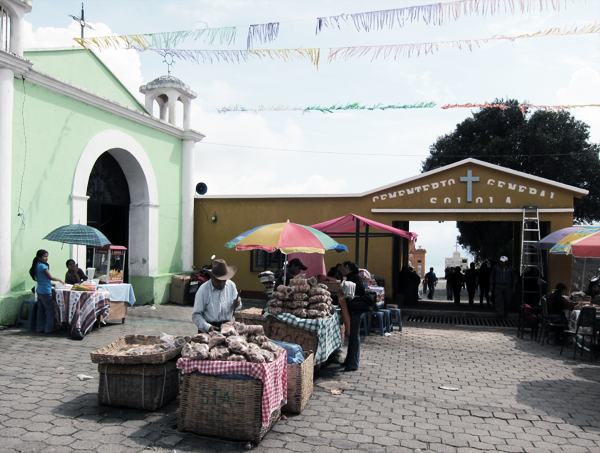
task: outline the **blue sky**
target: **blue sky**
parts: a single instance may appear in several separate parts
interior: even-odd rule
[[[442,47],[435,54],[393,59],[363,57],[327,63],[328,47],[369,46],[487,38],[497,35],[512,36],[560,27],[586,26],[600,20],[600,0],[560,2],[560,11],[555,11],[547,1],[543,12],[510,12],[464,17],[439,27],[418,21],[384,30],[357,31],[352,24],[326,29],[315,35],[316,17],[394,9],[433,3],[419,0],[393,1],[284,1],[220,1],[86,0],[86,18],[95,29],[86,35],[150,33],[196,29],[207,24],[211,28],[237,26],[237,36],[234,46],[209,45],[191,40],[179,45],[179,49],[245,49],[248,25],[280,22],[280,34],[274,42],[253,47],[271,49],[322,48],[319,71],[309,61],[266,59],[240,63],[197,64],[176,60],[171,72],[199,95],[193,105],[193,128],[207,135],[204,141],[196,146],[196,177],[207,184],[211,194],[321,193],[359,193],[417,175],[432,143],[472,114],[470,109],[440,109],[440,105],[490,102],[497,98],[514,98],[536,105],[581,104],[600,103],[600,35],[554,36],[508,41],[491,41],[473,49]],[[80,15],[81,1],[33,0],[33,11],[25,17],[28,24],[26,47],[68,47],[79,34],[79,27],[68,15]],[[138,87],[168,72],[162,57],[152,52],[113,50],[98,54],[133,93],[139,96]],[[365,105],[435,102],[438,107],[430,109],[337,112],[329,114],[293,111],[250,113],[238,112],[218,113],[216,109],[236,103],[247,108],[285,104],[299,106],[344,104],[358,102]],[[411,229],[420,235],[418,243],[428,250],[428,263],[441,270],[444,257],[452,255],[457,233],[453,222],[412,222]],[[592,142],[600,142],[600,108],[572,109],[572,114],[591,125]]]

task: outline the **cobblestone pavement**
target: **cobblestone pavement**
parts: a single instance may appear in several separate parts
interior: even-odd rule
[[[291,415],[279,421],[254,450],[258,452],[336,452],[347,451],[392,452],[465,452],[494,451],[517,452],[600,452],[600,366],[585,354],[583,359],[572,360],[573,349],[569,349],[560,357],[560,346],[539,344],[528,339],[518,340],[514,329],[502,329],[406,324],[402,333],[395,331],[390,338],[372,334],[363,341],[360,371],[345,374],[335,365],[317,373],[316,382],[344,380],[353,386],[338,396],[315,385],[314,395],[301,415]],[[99,406],[97,402],[98,367],[91,363],[89,353],[128,333],[147,334],[193,334],[196,328],[190,323],[191,306],[165,305],[152,310],[148,305],[130,310],[126,325],[112,324],[92,332],[80,343],[64,335],[46,336],[11,328],[0,332],[0,451],[72,452],[76,451],[125,452],[215,452],[244,450],[244,444],[202,438],[175,430],[179,399],[154,412]],[[93,380],[79,381],[77,374],[93,375]],[[440,386],[459,389],[444,391]]]

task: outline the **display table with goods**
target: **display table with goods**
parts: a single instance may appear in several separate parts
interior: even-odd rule
[[[72,334],[79,333],[82,337],[89,331],[97,320],[103,323],[108,321],[110,309],[110,296],[108,291],[101,290],[89,291],[83,291],[84,287],[76,286],[65,288],[55,288],[52,293],[55,304],[55,323],[59,326],[63,323],[68,323],[71,327]]]
[[[274,340],[297,344],[306,352],[315,351],[314,364],[318,365],[326,361],[329,356],[336,350],[342,347],[339,318],[336,314],[327,286],[317,282],[315,277],[310,278],[295,278],[289,281],[289,285],[281,285],[274,291],[266,309],[275,319],[270,319],[268,329],[270,337]]]
[[[375,299],[377,308],[383,308],[385,304],[385,288],[380,286],[370,286],[372,285],[364,287],[366,291],[372,293]]]
[[[108,291],[110,295],[110,311],[108,321],[122,319],[123,324],[127,315],[127,305],[132,306],[135,304],[136,299],[131,284],[123,283],[118,283],[116,284],[104,284],[98,285],[98,289]]]
[[[259,308],[253,307],[250,308],[234,312],[234,317],[236,321],[243,323],[247,325],[262,325],[264,329],[267,336],[269,336],[268,327],[267,329],[268,322],[268,318],[264,316],[262,310]]]
[[[98,402],[102,405],[133,408],[154,411],[167,404],[177,397],[180,387],[180,374],[175,362],[185,344],[189,341],[191,337],[174,337],[164,334],[162,336],[128,335],[120,338],[106,347],[90,352],[91,361],[98,364],[99,380]]]
[[[185,345],[181,352],[182,357],[176,363],[184,375],[180,399],[178,430],[227,439],[259,442],[280,417],[281,407],[287,403],[287,357],[286,350],[272,342],[264,334],[264,327],[260,325],[248,325],[232,321],[221,326],[220,332],[201,333],[192,337],[191,342]]]
[[[589,335],[593,334],[592,333],[591,328],[587,327],[580,328],[580,332],[586,335],[576,335],[575,341],[576,341],[578,346],[582,348],[582,341],[583,343],[583,350],[588,351],[589,353],[592,339]],[[568,326],[569,330],[576,331],[577,327],[577,324],[581,310],[574,310],[570,312],[568,317],[569,321]],[[595,328],[597,331],[600,330],[600,307],[595,305],[596,311],[596,317]]]

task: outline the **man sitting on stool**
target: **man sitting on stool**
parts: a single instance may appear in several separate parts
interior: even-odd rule
[[[234,266],[228,266],[224,260],[219,259],[212,262],[212,269],[206,271],[210,274],[211,280],[201,285],[196,293],[192,318],[193,322],[198,326],[199,332],[219,331],[222,324],[232,320],[234,311],[240,310],[242,306],[241,300],[235,284],[230,280],[235,274],[238,269]]]

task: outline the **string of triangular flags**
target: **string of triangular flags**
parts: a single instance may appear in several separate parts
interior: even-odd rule
[[[94,48],[99,50],[127,48],[135,47],[143,50],[152,49],[172,49],[190,37],[196,41],[201,40],[206,44],[211,45],[218,39],[220,45],[230,45],[235,42],[237,27],[208,28],[181,31],[125,35],[118,35],[82,38],[74,38],[75,41],[87,50]],[[279,23],[249,25],[247,44],[247,49],[252,49],[254,42],[267,43],[275,40],[279,32]]]
[[[320,33],[324,27],[340,27],[340,23],[352,21],[358,31],[367,31],[391,28],[396,24],[402,28],[408,21],[412,22],[421,21],[429,25],[442,25],[465,16],[475,15],[479,16],[494,15],[503,9],[514,14],[516,10],[525,13],[548,10],[561,11],[561,0],[517,0],[517,8],[514,0],[460,0],[452,2],[406,7],[397,9],[349,14],[317,18],[316,34]],[[134,44],[140,49],[173,49],[182,42],[189,38],[211,45],[218,39],[220,45],[230,45],[235,43],[237,27],[233,26],[217,28],[207,28],[170,32],[107,36],[73,39],[86,49],[96,48],[100,50],[112,48],[131,48]],[[248,26],[247,50],[252,49],[255,42],[264,43],[272,42],[278,37],[280,25],[279,21],[266,24],[257,24]],[[565,4],[576,0],[563,0]]]
[[[268,106],[260,105],[256,108],[246,108],[237,104],[229,106],[225,106],[216,110],[220,113],[235,112],[255,112],[253,113],[272,111],[302,111],[303,113],[313,111],[319,111],[325,113],[332,113],[336,111],[353,110],[371,110],[408,109],[432,108],[437,105],[433,102],[420,102],[413,104],[379,104],[371,106],[366,106],[359,103],[350,103],[343,105],[334,104],[333,106],[311,106],[307,107],[291,106],[284,104]],[[574,108],[591,107],[600,107],[600,104],[583,104],[579,105],[520,105],[519,108],[524,117],[529,109],[542,110],[556,112]],[[486,102],[484,103],[448,104],[441,106],[442,109],[465,108],[499,108],[503,110],[512,108],[504,104],[490,104]]]
[[[551,36],[593,34],[600,33],[600,25],[594,23],[582,27],[562,28],[552,28],[533,33],[514,36],[498,35],[486,38],[467,40],[439,41],[434,42],[372,46],[358,46],[329,48],[327,62],[331,63],[339,59],[346,60],[371,55],[371,61],[381,57],[385,59],[391,58],[395,60],[400,57],[408,58],[425,54],[432,54],[442,47],[455,47],[460,49],[467,48],[472,52],[474,47],[479,47],[483,44],[492,41],[514,41],[524,39]],[[234,62],[247,61],[252,57],[260,57],[280,58],[285,61],[289,61],[295,58],[309,60],[318,68],[321,57],[321,48],[275,49],[239,50],[189,50],[145,48],[139,47],[132,43],[131,47],[141,51],[146,50],[155,52],[163,57],[167,55],[195,63],[211,63],[215,61]]]
[[[316,34],[320,33],[324,27],[337,26],[338,30],[342,21],[346,23],[352,22],[358,31],[363,30],[367,32],[385,28],[392,29],[396,23],[401,28],[409,21],[414,22],[421,21],[428,25],[444,25],[452,20],[457,21],[460,17],[474,15],[483,16],[496,14],[504,7],[505,12],[510,11],[514,16],[515,10],[515,0],[460,0],[452,2],[406,7],[397,9],[323,17],[317,19]],[[522,13],[536,12],[536,5],[540,11],[549,10],[549,3],[554,11],[560,11],[561,5],[561,0],[541,0],[537,1],[525,0],[518,0],[517,8]],[[568,2],[565,0],[565,9]]]

